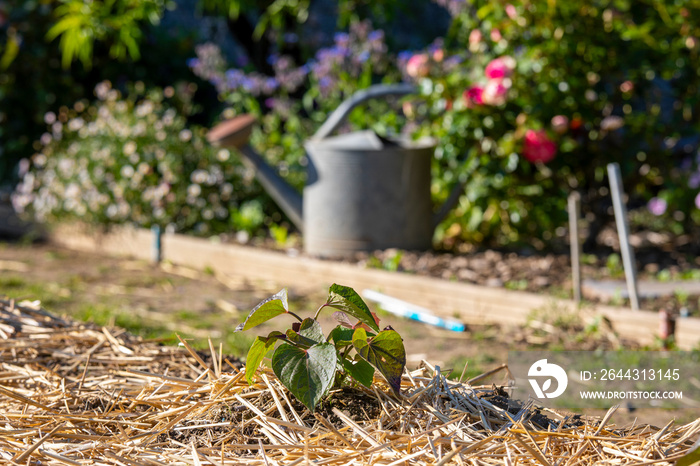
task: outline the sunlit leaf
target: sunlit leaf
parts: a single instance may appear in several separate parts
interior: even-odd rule
[[[698,439],[691,448],[687,451],[685,455],[679,459],[676,463],[677,466],[689,466],[700,461],[700,439]]]
[[[347,359],[343,359],[342,364],[345,369],[352,378],[363,385],[369,388],[373,381],[373,377],[375,370],[371,364],[364,360],[360,359],[356,361],[352,361]]]
[[[273,334],[283,335],[280,332],[273,332],[267,337],[263,337],[257,336],[247,354],[245,376],[249,384],[252,384],[252,379],[267,352],[274,347],[275,343],[280,339]]]
[[[329,290],[329,294],[326,305],[344,312],[357,319],[361,322],[365,324],[371,329],[378,332],[379,328],[374,317],[365,303],[359,295],[352,288],[336,284],[333,284]]]
[[[326,341],[320,324],[315,319],[307,318],[300,323],[295,323],[294,327],[286,332],[287,338],[296,345],[307,348]]]
[[[339,325],[331,331],[329,336],[329,340],[332,339],[338,347],[346,345],[351,343],[354,331],[354,329],[344,327]]]
[[[400,394],[400,386],[402,374],[406,363],[406,354],[402,339],[396,331],[392,330],[385,330],[380,332],[370,340],[368,340],[366,331],[361,328],[357,328],[353,335],[353,345],[359,355],[375,367],[382,374],[396,394]]]
[[[236,327],[235,332],[244,331],[254,327],[281,314],[288,313],[288,304],[287,289],[285,288],[279,292],[263,301],[251,310],[245,321]]]
[[[335,347],[329,343],[323,343],[304,349],[283,342],[275,351],[272,360],[272,367],[275,374],[285,387],[311,411],[314,411],[315,407],[330,389],[334,378],[337,358]]]

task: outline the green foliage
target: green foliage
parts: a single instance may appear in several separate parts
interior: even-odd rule
[[[406,361],[405,358],[405,352],[401,338],[396,331],[390,329],[381,331],[369,341],[366,332],[363,328],[357,328],[354,333],[352,342],[353,346],[361,357],[378,369],[387,380],[389,384],[397,394],[400,390],[400,386],[401,378]]]
[[[620,255],[616,253],[611,253],[608,257],[606,261],[606,268],[610,277],[615,278],[619,278],[624,276],[624,269]]]
[[[439,142],[434,164],[433,197],[437,204],[445,200],[455,183],[465,182],[465,191],[453,213],[438,227],[436,240],[448,248],[461,240],[499,246],[525,243],[541,249],[565,233],[567,195],[574,189],[582,193],[584,215],[605,220],[607,195],[605,165],[615,160],[621,164],[625,187],[633,206],[642,206],[655,195],[664,196],[670,209],[659,227],[681,232],[700,220],[700,177],[697,162],[688,150],[698,132],[697,117],[700,56],[700,5],[695,3],[597,0],[592,2],[510,1],[475,0],[470,2],[443,1],[453,20],[444,37],[418,52],[394,54],[385,44],[382,31],[361,20],[362,2],[341,2],[341,20],[350,26],[348,32],[336,34],[334,47],[318,50],[313,59],[270,56],[273,72],[265,74],[246,68],[226,68],[210,46],[193,67],[197,74],[214,83],[233,114],[252,113],[260,118],[260,128],[254,131],[250,142],[298,186],[302,186],[305,161],[303,143],[345,97],[372,83],[408,80],[419,85],[423,95],[405,102],[402,109],[416,135],[436,137]],[[401,113],[382,102],[356,111],[344,130],[371,127],[382,133],[397,131],[406,123]]]
[[[84,1],[80,0],[61,0],[61,4],[54,11],[57,21],[46,33],[47,40],[53,40],[60,36],[60,46],[62,53],[62,66],[67,69],[75,59],[79,59],[86,68],[91,68],[95,41],[109,44],[110,57],[122,60],[128,57],[135,60],[140,58],[140,48],[139,43],[143,37],[142,23],[158,24],[166,7],[173,7],[173,2],[166,0],[141,0],[136,2],[129,0]]]
[[[185,65],[186,58],[190,56],[195,39],[192,33],[163,26],[155,27],[148,21],[139,22],[143,38],[148,41],[148,47],[141,47],[138,63],[128,56],[123,60],[116,60],[109,55],[109,43],[98,42],[93,46],[90,70],[77,63],[67,69],[62,66],[63,56],[59,39],[49,41],[45,34],[58,22],[53,10],[65,4],[56,0],[24,1],[4,2],[0,4],[0,184],[16,183],[17,163],[23,158],[28,158],[40,149],[38,140],[47,129],[43,118],[47,112],[59,113],[62,107],[70,108],[77,101],[90,97],[93,89],[101,81],[109,79],[116,83],[142,81],[146,88],[168,86],[181,80],[195,80]],[[96,9],[109,2],[88,2]],[[197,97],[200,103],[206,102],[200,89]]]
[[[190,62],[195,75],[216,85],[220,97],[228,106],[225,116],[247,113],[256,116],[259,122],[253,129],[250,143],[257,151],[265,156],[271,165],[279,167],[280,171],[291,184],[300,189],[304,184],[307,161],[304,145],[341,102],[357,91],[379,82],[393,83],[400,79],[399,73],[388,54],[383,30],[373,30],[369,21],[352,23],[348,32],[336,34],[334,46],[313,51],[313,55],[301,57],[304,62],[298,62],[290,55],[273,54],[268,59],[273,69],[270,76],[250,67],[228,67],[220,50],[213,44],[205,44],[197,47],[197,57]],[[401,118],[395,101],[371,101],[350,114],[347,123],[341,130],[371,128],[382,134],[398,131],[405,119]]]
[[[245,321],[237,327],[235,331],[244,331],[261,324],[281,314],[290,313],[288,309],[287,290],[285,288],[276,294],[258,304],[249,314]]]
[[[42,135],[40,149],[33,157],[13,197],[14,204],[19,211],[27,210],[41,221],[75,219],[94,225],[106,225],[129,223],[145,227],[157,225],[177,231],[191,231],[202,234],[226,232],[230,229],[230,208],[258,193],[257,188],[243,179],[244,170],[241,164],[232,159],[228,150],[213,148],[205,142],[202,128],[187,126],[185,116],[192,112],[191,95],[195,88],[186,84],[145,93],[141,83],[125,98],[106,81],[96,87],[97,102],[91,104],[85,100],[77,102],[72,109],[65,108],[57,115],[52,112],[46,114],[47,131]]]
[[[288,309],[286,288],[258,304],[249,314],[243,323],[236,328],[236,332],[247,330],[282,314],[289,314],[298,320],[286,332],[274,331],[264,337],[258,336],[248,351],[246,362],[246,379],[252,384],[254,374],[263,362],[266,355],[272,351],[271,366],[276,376],[311,412],[335,384],[354,381],[368,387],[372,384],[375,369],[386,379],[394,393],[399,394],[401,377],[406,363],[406,354],[401,337],[391,328],[379,330],[377,318],[352,288],[334,284],[329,290],[327,301],[317,311],[314,317],[302,319]],[[327,307],[338,309],[334,316],[340,323],[325,337],[317,318],[321,311]],[[349,317],[357,318],[357,322],[353,325]]]
[[[483,1],[470,2],[455,17],[444,47],[438,56],[426,56],[425,67],[416,77],[429,100],[423,132],[436,136],[441,141],[436,164],[444,175],[436,182],[438,197],[444,197],[453,179],[467,179],[467,193],[439,233],[444,240],[487,241],[498,244],[526,242],[540,248],[556,234],[563,235],[566,216],[566,194],[577,189],[584,195],[583,209],[599,217],[606,216],[602,199],[606,195],[605,164],[616,160],[621,164],[626,190],[637,205],[646,201],[663,186],[679,185],[677,191],[686,197],[675,209],[700,217],[700,211],[691,203],[698,190],[684,190],[687,183],[677,184],[694,171],[698,164],[677,144],[697,131],[698,84],[700,4],[688,2],[624,1],[597,0],[592,2],[510,1]],[[506,61],[506,70],[494,73],[495,59]],[[453,67],[444,56],[458,55],[462,63]],[[691,169],[682,174],[678,169],[684,159]],[[528,148],[528,143],[536,140],[539,156]]]
[[[254,62],[230,69],[212,47],[202,47],[193,71],[216,87],[220,98],[228,107],[225,116],[251,112],[260,119],[250,142],[297,187],[304,185],[307,160],[303,144],[338,105],[351,94],[374,83],[407,80],[419,85],[423,95],[397,107],[394,102],[372,102],[352,113],[343,131],[370,127],[382,134],[405,130],[438,138],[432,192],[436,205],[445,200],[455,183],[467,183],[457,207],[439,227],[435,239],[445,248],[462,241],[498,246],[524,243],[542,249],[566,232],[566,196],[573,190],[582,192],[584,216],[602,219],[607,218],[605,164],[619,161],[631,207],[643,207],[631,215],[637,225],[679,234],[700,226],[700,169],[696,160],[700,77],[700,6],[697,2],[598,0],[587,2],[555,2],[548,0],[439,0],[453,19],[442,37],[420,51],[397,53],[390,47],[400,41],[395,30],[374,28],[366,17],[385,27],[412,8],[412,2],[344,0],[338,3],[339,23],[348,30],[335,35],[333,46],[316,49],[306,41],[285,41],[290,32],[303,36],[310,3],[306,1],[199,0],[200,11],[248,20],[273,54],[268,57],[249,57]],[[131,77],[138,56],[156,55],[154,65],[139,69],[139,79],[151,79],[162,63],[191,48],[190,39],[175,38],[166,49],[150,47],[168,0],[86,2],[66,0],[23,3],[9,12],[9,25],[0,28],[0,135],[3,139],[0,178],[5,178],[22,155],[28,158],[46,112],[74,102],[98,81],[101,73]],[[227,221],[229,227],[251,231],[284,222],[264,195],[246,184]],[[193,223],[215,232],[221,219]],[[116,68],[110,57],[116,57],[134,66]],[[77,59],[85,66],[64,69]],[[426,35],[421,26],[412,37]],[[494,63],[502,65],[494,76]]]

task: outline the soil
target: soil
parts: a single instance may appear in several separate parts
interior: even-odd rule
[[[155,266],[144,262],[72,251],[47,244],[26,245],[14,243],[0,243],[0,293],[15,299],[36,299],[31,290],[43,293],[43,307],[56,314],[75,313],[75,307],[116,306],[134,319],[147,325],[156,323],[193,340],[205,341],[210,336],[217,347],[256,304],[280,289],[284,284],[245,281],[224,283],[211,273],[169,265]],[[441,367],[443,372],[466,380],[503,364],[510,350],[551,349],[635,348],[635,342],[620,342],[604,326],[592,333],[570,316],[533,315],[532,324],[526,327],[470,326],[467,332],[459,333],[438,329],[388,315],[380,315],[383,322],[389,324],[402,335],[407,352],[407,366],[414,369],[424,360]],[[421,258],[411,253],[402,254],[397,269],[452,278],[461,274],[463,280],[468,269],[479,275],[473,282],[495,285],[495,279],[527,280],[529,290],[539,291],[556,286],[565,287],[569,269],[563,256],[516,256],[494,251],[452,256],[427,252]],[[638,417],[650,423],[666,423],[672,414],[664,411],[651,409],[621,412],[615,415],[619,425]],[[313,312],[326,297],[326,290],[300,296],[290,289],[290,299],[295,310]],[[327,409],[349,410],[352,417],[373,415],[371,406],[362,403],[364,410],[359,411],[339,397]],[[391,260],[396,251],[385,251],[357,260]],[[504,373],[478,383],[504,383]],[[694,419],[698,413],[678,413],[679,420]],[[321,324],[325,330],[335,323],[329,315]],[[94,314],[83,314],[82,317],[94,318]],[[243,357],[243,349],[233,356]],[[261,334],[273,328],[260,329]]]
[[[486,286],[549,294],[557,297],[572,298],[572,267],[569,253],[539,253],[530,248],[522,248],[518,251],[480,250],[471,245],[464,245],[448,252],[424,251],[419,252],[390,249],[358,254],[344,260],[365,267],[382,269]],[[638,281],[669,281],[700,280],[700,246],[685,234],[677,237],[644,231],[630,235],[630,243],[635,250]],[[619,252],[620,248],[617,233],[611,226],[599,232],[594,249],[582,255],[581,266],[581,279],[625,281],[625,274]],[[665,310],[674,316],[683,313],[689,316],[700,316],[700,295],[690,293],[686,295],[682,293],[640,299],[640,308],[649,311]],[[613,296],[607,297],[591,293],[583,287],[584,299],[593,302],[629,306],[629,300]],[[275,247],[269,242],[263,242],[262,247]]]

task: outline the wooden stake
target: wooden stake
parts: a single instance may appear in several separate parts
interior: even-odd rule
[[[572,192],[568,198],[568,209],[570,236],[570,247],[572,276],[573,296],[575,303],[580,304],[582,298],[581,293],[581,280],[580,263],[581,247],[579,235],[580,202],[581,198],[579,192]]]
[[[619,164],[615,163],[611,163],[607,165],[609,181],[620,245],[621,252],[631,307],[634,310],[639,310],[639,304],[636,274],[636,264],[634,252],[629,242],[629,230],[627,218],[627,210],[623,200],[624,191],[623,190]]]

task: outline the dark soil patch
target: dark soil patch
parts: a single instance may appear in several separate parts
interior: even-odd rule
[[[350,387],[343,387],[341,389],[331,392],[329,396],[321,402],[317,408],[317,412],[328,420],[338,429],[346,425],[333,411],[335,409],[339,410],[355,422],[359,423],[371,421],[380,417],[382,409],[381,404],[377,397],[366,393],[358,389]]]

